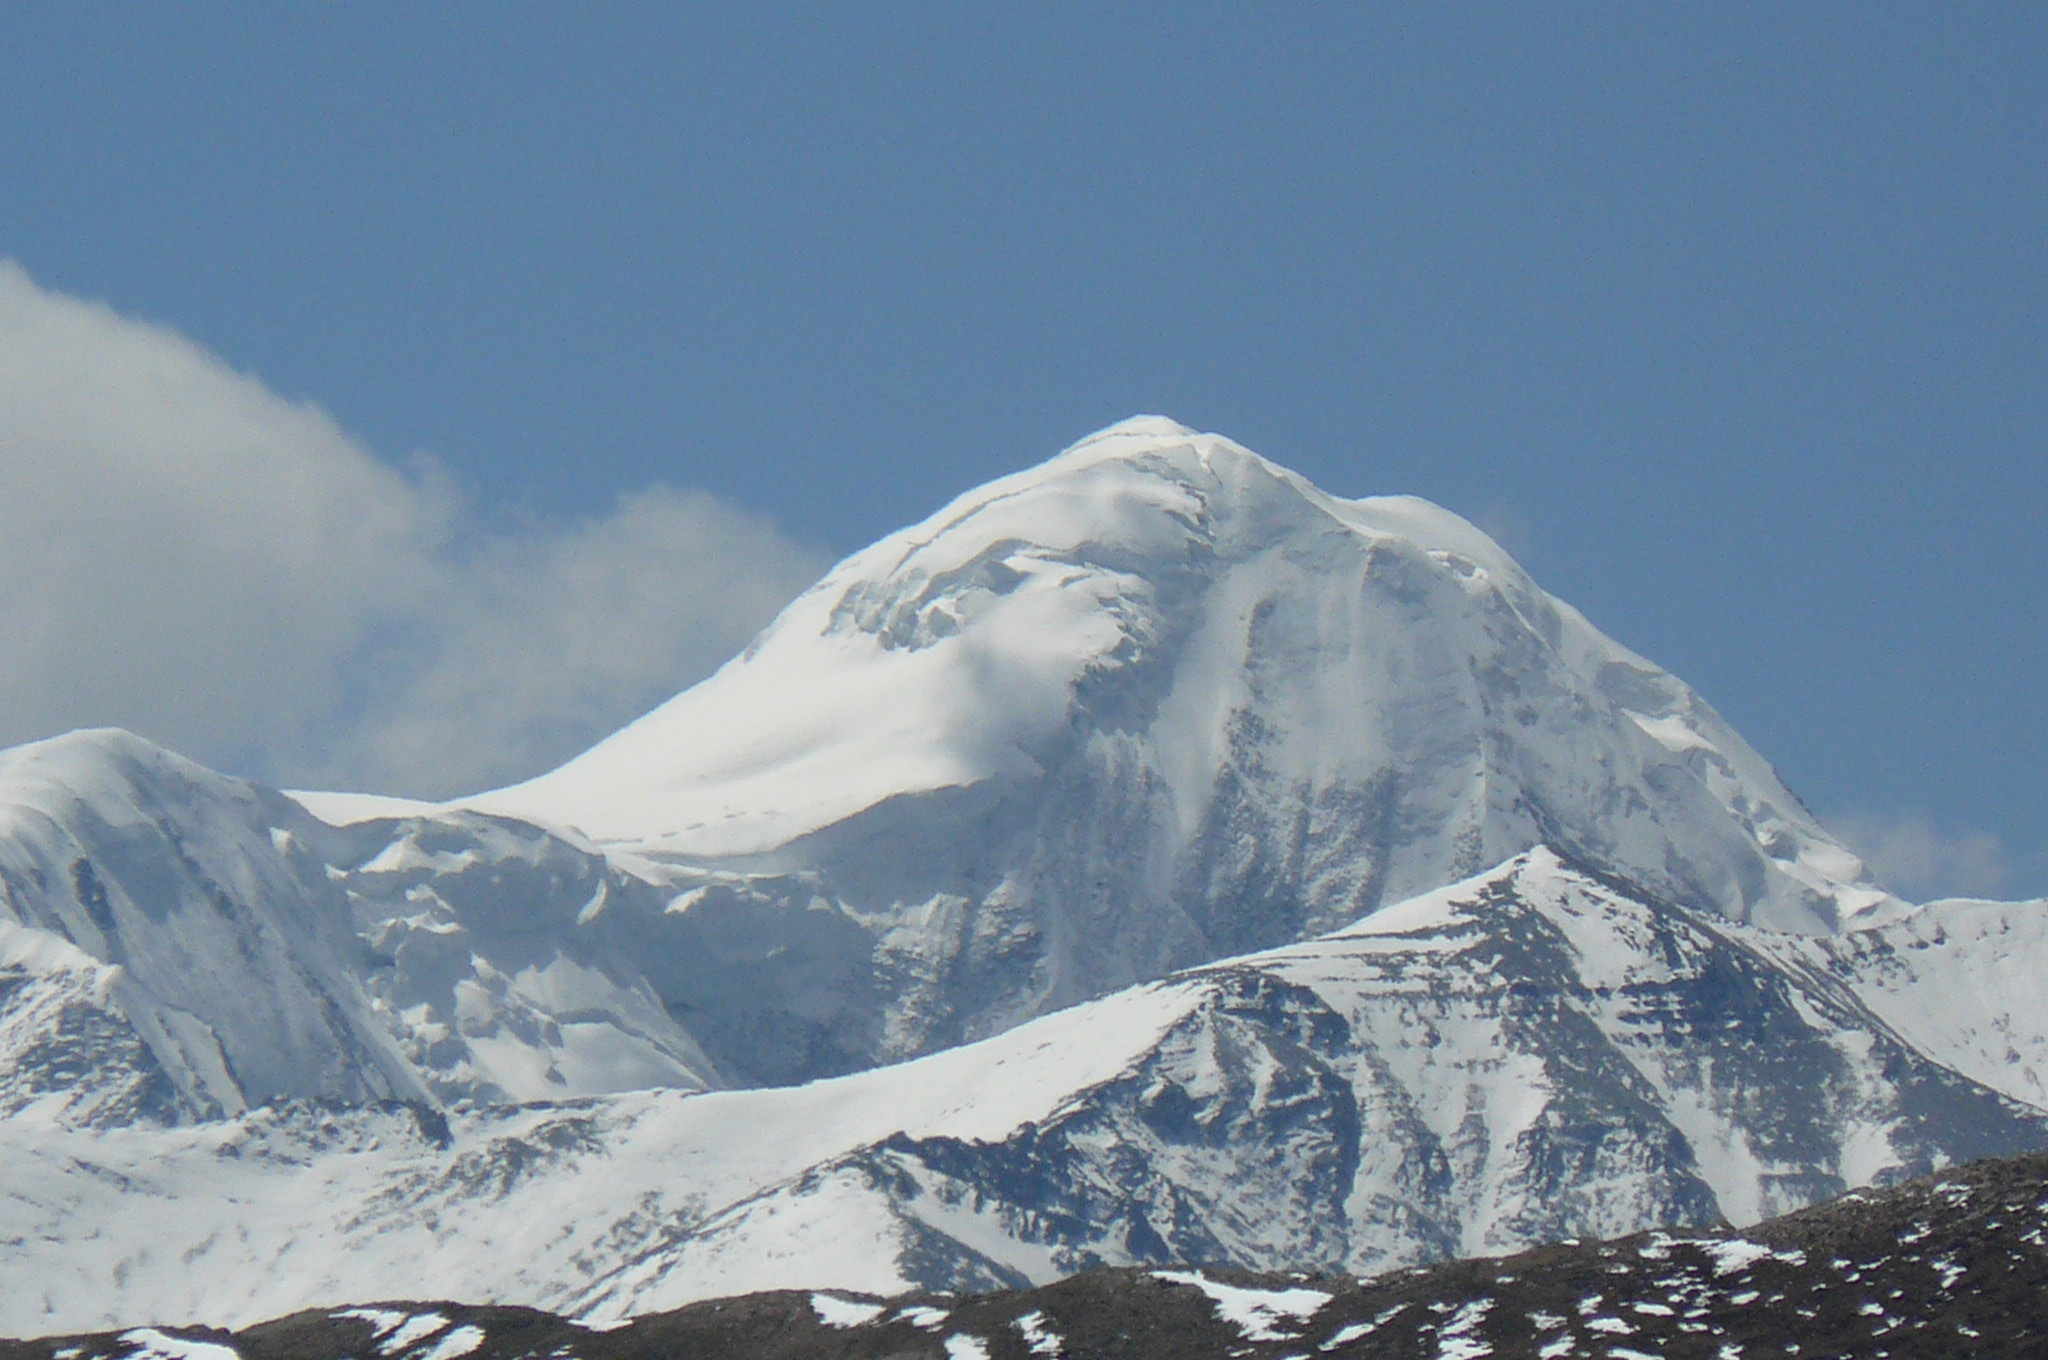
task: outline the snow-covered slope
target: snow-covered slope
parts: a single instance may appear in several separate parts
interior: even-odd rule
[[[718,1083],[716,1066],[680,1023],[615,930],[619,917],[658,918],[669,896],[612,864],[597,850],[520,822],[464,812],[362,824],[315,834],[323,875],[343,886],[370,961],[363,985],[380,1017],[428,1088],[442,1100],[540,1100],[657,1087],[692,1090]]]
[[[237,1323],[306,1306],[413,1294],[527,1302],[603,1319],[759,1287],[820,1286],[879,1292],[1042,1281],[1094,1262],[1185,1262],[1354,1271],[1660,1224],[1747,1221],[1864,1183],[2043,1141],[2048,1120],[1920,1057],[1826,977],[1776,964],[1763,931],[1656,907],[1544,850],[1341,932],[1121,992],[940,1055],[794,1089],[623,1095],[558,1106],[478,1108],[438,1124],[404,1112],[270,1110],[191,1128],[79,1131],[0,1121],[0,1196],[14,1253],[0,1333],[34,1333],[175,1317]]]
[[[24,1068],[71,1065],[74,1085],[87,1088],[102,1074],[157,1091],[133,1110],[159,1117],[217,1116],[271,1098],[314,1097],[351,1101],[415,1098],[425,1094],[370,1012],[355,979],[360,948],[339,892],[294,863],[294,831],[320,826],[283,797],[215,774],[123,732],[80,733],[0,753],[0,920],[10,923],[0,976],[44,999],[34,1007],[6,1006],[7,1033],[36,1012],[52,1017],[33,1040],[17,1037],[8,1056],[17,1088]],[[77,1112],[103,1117],[100,1097],[81,1088]],[[72,1042],[91,1046],[66,1058]]]
[[[751,1360],[1083,1360],[1561,1360],[1574,1357],[1740,1360],[1744,1357],[1818,1356],[1910,1360],[2040,1356],[2048,1329],[2041,1300],[2048,1291],[2048,1155],[1979,1161],[1884,1190],[1860,1190],[1815,1208],[1740,1230],[1653,1231],[1618,1240],[1550,1244],[1516,1255],[1389,1272],[1371,1277],[1193,1269],[1099,1269],[1036,1288],[875,1298],[838,1291],[784,1290],[729,1296],[595,1328],[521,1307],[401,1300],[305,1312],[229,1334],[188,1325],[0,1344],[0,1360],[351,1360],[375,1353],[387,1360],[528,1360],[541,1356],[618,1360],[747,1357]]]
[[[1927,904],[1907,918],[1884,927],[1827,939],[1785,939],[1774,944],[1789,959],[1823,971],[1845,985],[1872,1011],[1924,1053],[1987,1086],[2035,1106],[2048,1108],[2048,970],[2048,899],[2011,903],[1953,898]]]
[[[31,1111],[36,1117],[89,1127],[111,1127],[139,1120],[162,1122],[222,1113],[222,1096],[240,1106],[240,1094],[210,1033],[180,1034],[179,1015],[157,1003],[117,966],[103,963],[55,934],[0,920],[0,1117]]]

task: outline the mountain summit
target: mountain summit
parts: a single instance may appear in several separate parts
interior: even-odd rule
[[[671,859],[767,856],[892,801],[993,784],[1073,805],[1071,778],[1118,802],[1119,859],[1142,861],[1155,898],[1207,860],[1258,854],[1303,892],[1283,930],[1318,930],[1485,867],[1545,840],[1673,899],[1779,929],[1829,933],[1890,905],[1741,739],[1685,685],[1611,641],[1538,587],[1500,547],[1464,519],[1413,497],[1340,500],[1233,442],[1156,417],[1136,417],[1088,437],[1039,467],[991,483],[839,564],[723,670],[549,775],[466,802],[483,809],[579,828],[600,841]],[[1241,943],[1275,942],[1267,923],[1219,919],[1213,924]]]

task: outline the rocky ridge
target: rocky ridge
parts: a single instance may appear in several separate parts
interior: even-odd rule
[[[184,1326],[0,1343],[0,1360],[335,1360],[371,1354],[394,1360],[627,1360],[745,1355],[765,1360],[1213,1360],[1324,1356],[1337,1360],[1559,1360],[1576,1356],[1617,1360],[1750,1360],[1801,1355],[1913,1360],[2038,1354],[2048,1338],[2048,1155],[1976,1163],[1882,1191],[1864,1191],[1742,1231],[1651,1232],[1603,1242],[1560,1242],[1506,1257],[1469,1260],[1369,1277],[1217,1270],[1096,1270],[1033,1289],[881,1298],[840,1291],[777,1291],[704,1302],[600,1330],[532,1309],[410,1302],[310,1311],[232,1332]]]

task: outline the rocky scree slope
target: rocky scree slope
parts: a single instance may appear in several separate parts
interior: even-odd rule
[[[767,1360],[1205,1360],[1329,1356],[1336,1360],[1560,1360],[1571,1357],[1749,1360],[1796,1355],[1918,1360],[2039,1354],[2048,1340],[2048,1156],[1978,1163],[1883,1191],[1861,1192],[1745,1231],[1654,1232],[1612,1241],[1547,1245],[1515,1256],[1444,1264],[1366,1278],[1205,1270],[1099,1270],[1030,1290],[883,1298],[833,1291],[781,1291],[710,1301],[599,1331],[532,1309],[408,1302],[305,1312],[232,1333],[184,1326],[0,1343],[0,1360],[340,1360],[374,1353],[392,1360],[592,1360],[745,1355]]]

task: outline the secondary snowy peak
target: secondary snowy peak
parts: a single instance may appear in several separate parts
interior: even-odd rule
[[[712,1081],[712,1066],[617,947],[589,927],[611,907],[630,911],[634,895],[665,900],[594,853],[527,826],[464,813],[335,829],[276,792],[212,772],[124,731],[82,731],[0,753],[0,1116],[32,1111],[45,1121],[92,1127],[214,1118],[271,1100],[312,1099],[344,1103],[555,1098],[651,1086],[698,1088]]]
[[[1955,899],[1930,903],[1885,927],[1825,938],[1787,937],[1773,943],[1786,960],[1831,975],[1922,1053],[2008,1097],[2048,1110],[2048,1010],[2041,989],[2042,963],[2048,960],[2048,900],[2009,902]]]
[[[112,1109],[158,1119],[206,1117],[272,1098],[315,1097],[356,1102],[424,1096],[376,1022],[349,967],[357,946],[340,892],[294,867],[293,826],[320,826],[283,797],[205,769],[124,731],[85,731],[0,752],[0,923],[10,926],[4,976],[10,1067],[45,1067],[70,1074],[60,1115],[99,1121]],[[22,1032],[19,1023],[39,1010],[49,1021]],[[22,989],[44,998],[40,1008],[22,1005]],[[137,1098],[107,1101],[106,1093],[126,1088]]]
[[[1145,416],[1094,434],[1039,467],[993,482],[841,563],[718,673],[547,776],[465,801],[470,806],[577,829],[605,843],[671,862],[741,858],[792,866],[878,808],[951,790],[987,790],[1008,816],[1057,796],[1071,820],[1107,818],[1137,837],[1119,849],[1142,899],[1209,898],[1192,923],[1220,953],[1301,937],[1550,841],[1667,899],[1782,928],[1823,933],[1899,911],[1733,731],[1682,683],[1611,641],[1537,587],[1500,547],[1460,517],[1410,496],[1342,500],[1224,438]],[[1210,920],[1265,869],[1294,877],[1290,924]]]

